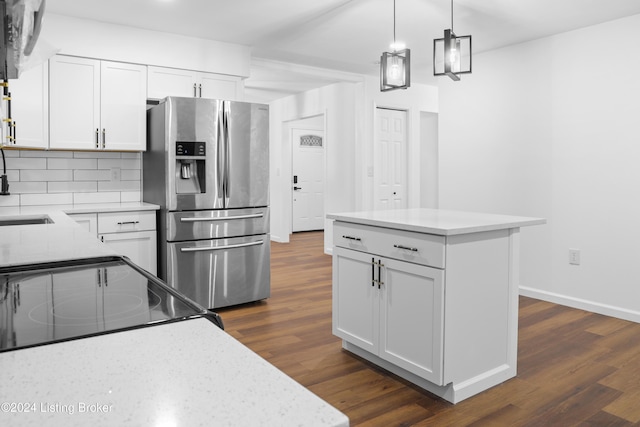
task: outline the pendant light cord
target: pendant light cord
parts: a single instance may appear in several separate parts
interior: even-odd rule
[[[455,32],[453,31],[454,13],[453,0],[451,0],[451,32]]]
[[[396,1],[394,0],[393,3],[393,17],[394,15],[393,22],[393,32],[394,52],[396,49]]]

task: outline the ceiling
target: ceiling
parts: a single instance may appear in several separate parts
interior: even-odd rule
[[[379,58],[393,40],[393,0],[81,0],[47,0],[46,12],[250,46],[254,60],[251,77],[245,82],[248,88],[277,94],[292,93],[331,83],[348,74],[337,77],[316,68],[338,70],[342,72],[377,75]],[[459,35],[472,34],[474,53],[498,48],[576,29],[640,13],[640,0],[454,0],[454,31]],[[442,37],[443,30],[451,26],[451,0],[396,0],[396,37],[411,49],[412,81],[434,83],[431,65],[433,39]],[[300,69],[280,62],[304,65]]]

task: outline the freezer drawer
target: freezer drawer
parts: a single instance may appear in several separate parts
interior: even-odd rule
[[[270,245],[269,234],[256,236],[188,242],[167,243],[167,283],[206,308],[217,308],[264,299],[270,297]]]
[[[190,240],[197,240],[265,234],[269,232],[269,208],[221,210],[186,211],[178,212],[168,212],[166,217],[167,227],[167,240],[171,242]]]

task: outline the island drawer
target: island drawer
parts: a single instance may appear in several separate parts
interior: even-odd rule
[[[152,231],[156,229],[156,215],[155,211],[133,211],[129,212],[124,212],[102,213],[98,213],[98,234],[109,233],[127,232],[138,231]]]
[[[445,265],[445,236],[421,233],[344,222],[334,221],[334,244],[337,246],[385,257],[443,269]]]

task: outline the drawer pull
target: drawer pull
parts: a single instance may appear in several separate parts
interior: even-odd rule
[[[345,239],[357,241],[361,241],[361,238],[357,237],[350,236],[346,235],[341,236]]]
[[[418,248],[409,247],[401,245],[394,244],[394,247],[400,249],[408,250],[414,252],[418,252]]]
[[[124,225],[133,224],[131,225],[139,224],[139,221],[125,221],[123,222],[118,222],[117,224],[121,226]]]

